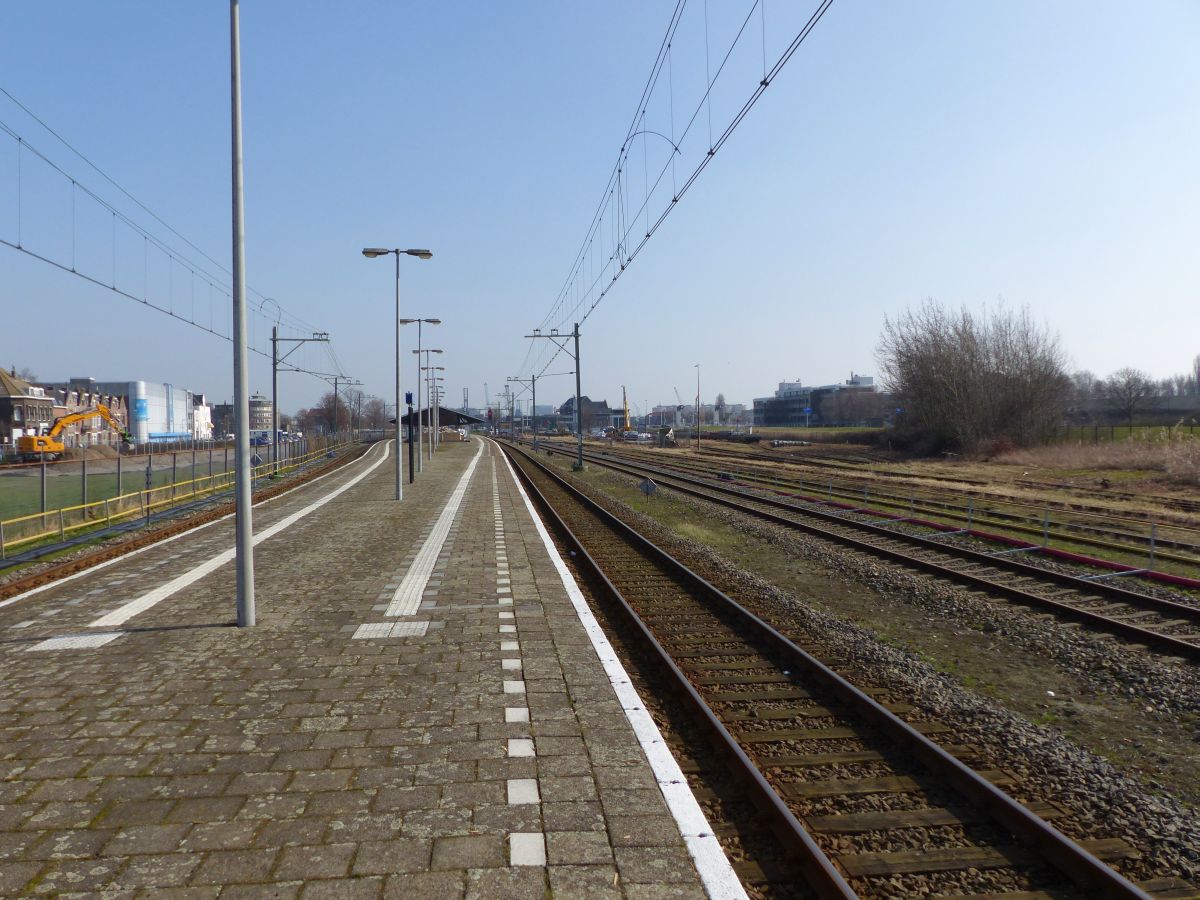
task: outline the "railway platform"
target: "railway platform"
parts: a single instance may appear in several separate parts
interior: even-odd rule
[[[236,629],[232,518],[218,521],[0,605],[0,894],[206,896],[663,897],[744,896],[701,810],[496,445],[478,439],[444,447],[400,502],[394,501],[394,444],[376,444],[359,460],[255,509],[258,626]]]

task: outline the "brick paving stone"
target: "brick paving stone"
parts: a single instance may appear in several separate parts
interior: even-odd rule
[[[446,444],[399,505],[392,498],[392,469],[383,464],[354,487],[257,547],[258,625],[253,629],[219,628],[231,622],[235,569],[223,567],[130,621],[131,631],[98,649],[29,654],[0,647],[0,875],[0,894],[43,893],[171,897],[443,897],[646,896],[697,896],[699,882],[627,720],[503,462],[489,449],[480,457],[416,614],[399,620],[384,613],[480,443]],[[22,636],[36,639],[87,630],[89,622],[231,545],[232,522],[222,522],[0,611],[0,628],[33,618]],[[255,509],[256,527],[267,528],[367,467],[356,466]],[[509,866],[509,837],[535,834],[545,845],[547,866]],[[358,625],[426,621],[424,635],[356,640]],[[525,780],[536,788],[537,803],[509,804],[508,783]],[[504,694],[504,681],[520,682],[522,693]],[[509,757],[510,738],[518,748],[534,756]],[[499,493],[500,523],[496,523],[493,476]]]
[[[611,865],[589,865],[585,866],[565,865],[556,865],[552,863],[548,870],[549,880],[552,893],[555,897],[596,899],[605,898],[621,898],[625,895],[621,888],[616,868]]]
[[[434,840],[431,868],[435,870],[454,869],[464,869],[501,866],[507,864],[503,857],[504,841],[500,835],[464,835],[458,836],[441,837]]]
[[[357,875],[428,871],[432,853],[432,841],[408,838],[398,838],[384,841],[368,841],[360,844],[353,866],[353,872]]]

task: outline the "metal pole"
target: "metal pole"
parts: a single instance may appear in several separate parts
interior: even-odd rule
[[[41,512],[44,514],[47,510],[47,472],[45,454],[44,450],[39,452],[41,462],[40,473],[41,501]]]
[[[87,460],[85,455],[81,459],[81,505],[86,506],[88,501],[87,482]]]
[[[122,456],[119,449],[118,451],[116,477],[116,493],[119,498],[123,492],[122,481]]]
[[[409,421],[407,429],[408,433],[408,441],[410,449],[409,458],[409,483],[412,484],[415,478],[415,460],[419,458],[419,452],[415,457],[411,450],[413,438],[413,408],[411,404],[408,405],[408,415]]]
[[[422,349],[422,322],[418,318],[418,340],[417,357],[418,375],[416,387],[417,391],[417,415],[418,419],[417,436],[417,455],[416,470],[419,472],[423,470],[423,461],[422,457],[424,440],[423,435],[423,429],[420,425],[423,407],[423,396],[421,383]],[[410,456],[412,451],[411,442],[411,428],[410,431]]]
[[[236,472],[236,530],[237,622],[239,627],[252,627],[255,623],[255,609],[251,489],[248,390],[248,362],[245,296],[244,238],[240,72],[239,0],[230,0],[231,66],[233,272],[233,300]]]
[[[278,441],[279,425],[278,398],[277,391],[278,341],[277,326],[273,326],[271,339],[272,347],[272,446],[273,470],[279,471],[279,445]]]
[[[332,425],[333,442],[336,446],[338,431],[338,388],[339,376],[334,375],[334,382],[333,420]],[[399,425],[396,427],[399,429]]]
[[[535,452],[538,447],[538,433],[536,425],[536,385],[537,375],[531,375],[532,395],[532,420],[531,418],[533,432],[532,439],[532,445]]]
[[[702,418],[702,413],[700,403],[700,366],[696,363],[697,375],[696,414],[696,446],[698,453],[700,450],[700,434]]]
[[[400,313],[400,268],[399,261],[400,251],[395,249],[395,313],[396,317],[395,334],[395,349],[396,361],[395,365],[396,429],[395,497],[396,501],[403,500],[403,470],[402,455],[403,441],[401,435],[402,406],[404,398],[401,388],[401,336]],[[412,452],[411,445],[409,451],[410,456]]]
[[[582,418],[581,399],[581,370],[579,340],[579,324],[574,322],[573,334],[574,342],[576,370],[576,395],[575,402],[577,449],[577,459],[574,468],[581,471],[584,467],[583,452]]]

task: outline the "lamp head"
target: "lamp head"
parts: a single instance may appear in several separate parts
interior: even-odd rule
[[[424,260],[432,259],[432,252],[427,249],[409,249],[404,251],[407,255],[414,256]]]
[[[387,255],[390,251],[384,248],[363,248],[362,253],[365,257],[372,258],[378,257],[383,255]]]
[[[435,318],[427,318],[423,320],[423,321],[429,324],[437,325],[441,324],[442,320]]]

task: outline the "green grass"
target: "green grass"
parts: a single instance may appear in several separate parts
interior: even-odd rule
[[[35,469],[32,476],[5,474],[0,476],[0,521],[41,512],[41,480]],[[82,476],[77,472],[70,475],[48,475],[46,481],[47,511],[79,505],[82,501]],[[110,473],[89,473],[87,481],[88,502],[91,503],[118,496],[116,472]],[[122,487],[125,494],[143,489],[145,485],[145,469],[126,469],[122,474]],[[171,469],[154,469],[153,487],[171,484]],[[176,482],[185,482],[192,478],[191,465],[179,465],[176,471]],[[206,478],[208,474],[207,460],[197,459],[196,477]],[[214,475],[221,471],[220,462],[214,460]]]

